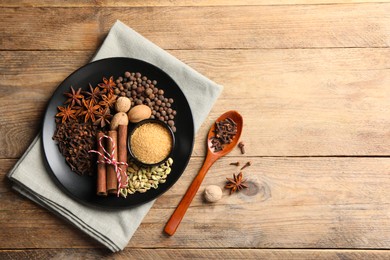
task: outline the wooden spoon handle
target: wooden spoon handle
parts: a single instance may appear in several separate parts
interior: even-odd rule
[[[167,223],[164,229],[165,233],[172,236],[175,232],[184,216],[187,210],[198,190],[208,170],[215,161],[216,161],[217,157],[211,156],[207,156],[203,165],[198,174],[193,181],[182,199],[174,212]]]

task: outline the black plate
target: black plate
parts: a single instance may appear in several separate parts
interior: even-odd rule
[[[58,86],[49,103],[44,117],[42,137],[44,153],[47,161],[47,165],[59,186],[68,194],[75,199],[90,206],[95,206],[109,209],[128,208],[151,201],[167,191],[180,177],[187,165],[192,152],[194,141],[194,126],[192,114],[188,103],[184,95],[179,87],[170,76],[160,69],[153,65],[143,61],[129,58],[109,58],[90,63],[80,68],[70,75]],[[111,75],[115,78],[123,75],[125,71],[139,72],[152,80],[158,80],[157,87],[164,90],[164,96],[175,100],[173,106],[177,111],[175,118],[175,123],[177,130],[175,134],[176,143],[172,154],[173,164],[171,173],[168,175],[166,183],[159,185],[158,189],[151,189],[144,193],[136,193],[125,198],[113,196],[105,197],[100,197],[96,195],[96,177],[86,176],[81,176],[72,172],[58,148],[57,143],[51,139],[55,131],[55,115],[57,112],[57,106],[62,106],[66,99],[62,93],[70,91],[70,87],[87,89],[89,82],[94,86],[101,82],[103,77],[109,78]]]

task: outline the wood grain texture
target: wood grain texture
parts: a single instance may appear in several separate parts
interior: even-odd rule
[[[214,184],[222,186],[227,178],[238,170],[228,164],[232,161],[239,160],[244,163],[249,158],[225,158],[215,164],[210,170],[192,204],[175,235],[168,240],[163,234],[156,231],[163,229],[164,223],[156,225],[156,221],[168,218],[199,168],[202,161],[194,158],[184,176],[169,192],[159,199],[129,244],[135,247],[147,244],[147,240],[142,241],[142,238],[148,238],[155,242],[179,247],[189,244],[196,247],[225,247],[282,248],[294,248],[298,245],[303,248],[372,248],[389,248],[390,230],[385,224],[390,220],[390,205],[387,201],[389,194],[389,159],[315,158],[271,158],[267,159],[251,158],[253,165],[243,172],[248,179],[250,188],[232,196],[227,195],[229,191],[225,190],[221,201],[214,205],[205,205],[201,192],[207,185]],[[157,230],[149,232],[151,226]]]
[[[134,0],[130,1],[122,0],[86,0],[82,1],[76,0],[69,0],[65,1],[57,0],[54,1],[48,0],[31,1],[27,0],[0,0],[0,7],[75,7],[146,7],[151,6],[155,7],[170,6],[238,6],[281,5],[292,5],[311,4],[309,5],[318,4],[330,4],[373,3],[389,2],[385,0],[292,0],[277,0],[279,1],[271,0],[212,0],[214,1],[206,0]]]
[[[196,7],[188,7],[90,8],[2,8],[2,18],[0,22],[0,50],[47,50],[51,49],[62,50],[74,49],[79,50],[95,50],[99,45],[107,32],[117,19],[122,21],[164,49],[181,49],[270,48],[312,48],[335,47],[388,47],[390,43],[390,3],[376,4],[367,3],[350,5],[304,5],[258,6]],[[310,34],[310,40],[306,39]]]
[[[88,259],[184,259],[229,259],[390,259],[390,144],[389,140],[390,82],[390,1],[374,0],[279,0],[275,1],[144,0],[127,1],[121,0],[51,1],[0,0],[0,228],[0,259],[60,259],[65,258]],[[196,136],[195,148],[188,168],[176,184],[158,199],[123,252],[113,254],[95,241],[60,218],[13,191],[5,175],[15,164],[39,131],[47,102],[58,84],[73,71],[89,61],[117,18],[161,47],[224,87],[224,91]],[[213,122],[220,114],[231,109],[238,110],[244,117],[243,139],[248,153],[241,155],[238,148],[212,166],[175,235],[168,238],[163,232],[163,227],[203,162],[206,133]],[[223,187],[226,178],[240,170],[228,164],[233,161],[252,162],[252,166],[243,171],[251,188],[230,196],[226,189],[220,202],[208,205],[203,199],[202,192],[207,185],[216,184]]]
[[[95,259],[99,258],[110,259],[191,259],[265,259],[269,260],[278,259],[300,259],[298,260],[311,259],[325,260],[332,259],[358,259],[387,260],[390,256],[390,252],[381,250],[291,250],[275,249],[271,250],[267,249],[215,249],[211,250],[199,249],[133,249],[129,248],[114,255],[110,254],[106,250],[88,249],[54,249],[24,250],[4,250],[0,251],[0,258],[5,260],[12,259],[87,259]]]
[[[388,224],[390,217],[390,159],[386,158],[265,158],[243,157],[221,158],[210,169],[175,235],[169,238],[162,232],[165,224],[196,174],[202,163],[203,158],[193,157],[185,173],[173,187],[158,199],[129,243],[128,248],[222,248],[226,247],[243,248],[362,248],[383,249],[390,248],[390,228]],[[0,234],[1,248],[66,248],[70,247],[87,248],[99,246],[91,239],[52,214],[10,190],[9,186],[5,180],[0,185],[0,218],[3,231]],[[223,190],[223,197],[216,205],[204,202],[202,194],[204,187],[213,184],[223,187],[225,179],[238,171],[237,167],[228,164],[233,161],[239,161],[243,164],[250,159],[253,165],[243,171],[244,175],[248,180],[249,188],[237,194],[229,195],[227,190]],[[3,176],[16,160],[1,160],[1,175]],[[12,235],[13,239],[6,239]]]
[[[47,103],[59,83],[63,80],[77,68],[87,63],[91,58],[92,53],[80,52],[63,53],[49,52],[0,52],[0,69],[2,80],[0,83],[0,112],[2,116],[0,118],[0,144],[0,158],[13,158],[20,157],[40,130],[42,126],[42,122]]]
[[[390,110],[390,49],[345,49],[334,49],[220,50],[170,50],[171,53],[189,65],[218,83],[224,85],[224,91],[197,135],[193,156],[203,156],[205,152],[205,139],[209,128],[215,119],[228,108],[238,110],[244,116],[244,129],[242,139],[249,143],[258,143],[247,148],[247,156],[268,156],[385,155],[390,155],[390,143],[388,127],[390,119],[387,115]],[[4,51],[0,52],[2,72],[1,91],[0,128],[3,135],[0,135],[0,158],[14,158],[20,156],[39,130],[46,104],[58,84],[74,70],[87,62],[93,54],[89,52],[79,51],[65,52],[59,51],[20,51],[16,52]],[[24,111],[17,108],[21,102],[25,105]],[[237,150],[232,155],[239,155]]]

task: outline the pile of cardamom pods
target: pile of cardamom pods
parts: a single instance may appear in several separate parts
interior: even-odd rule
[[[126,188],[122,188],[120,192],[121,196],[126,197],[137,192],[144,193],[152,188],[157,189],[159,184],[165,183],[167,177],[171,171],[171,167],[173,164],[173,160],[174,159],[170,158],[163,163],[157,166],[149,167],[143,167],[139,166],[132,162],[130,162],[127,169],[128,181],[128,185]]]

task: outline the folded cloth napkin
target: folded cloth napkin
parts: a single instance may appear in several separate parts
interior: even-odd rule
[[[147,213],[153,205],[154,201],[129,209],[110,211],[88,207],[70,198],[60,190],[50,177],[48,171],[45,167],[40,134],[38,135],[25,153],[8,175],[14,189],[25,196],[70,222],[81,230],[107,247],[114,252],[122,250],[127,244]],[[196,132],[209,113],[214,103],[222,91],[222,87],[200,74],[190,67],[157,46],[118,20],[111,29],[100,49],[96,54],[93,60],[97,60],[112,57],[129,57],[144,60],[161,68],[175,80],[187,98],[193,115],[195,131]]]

